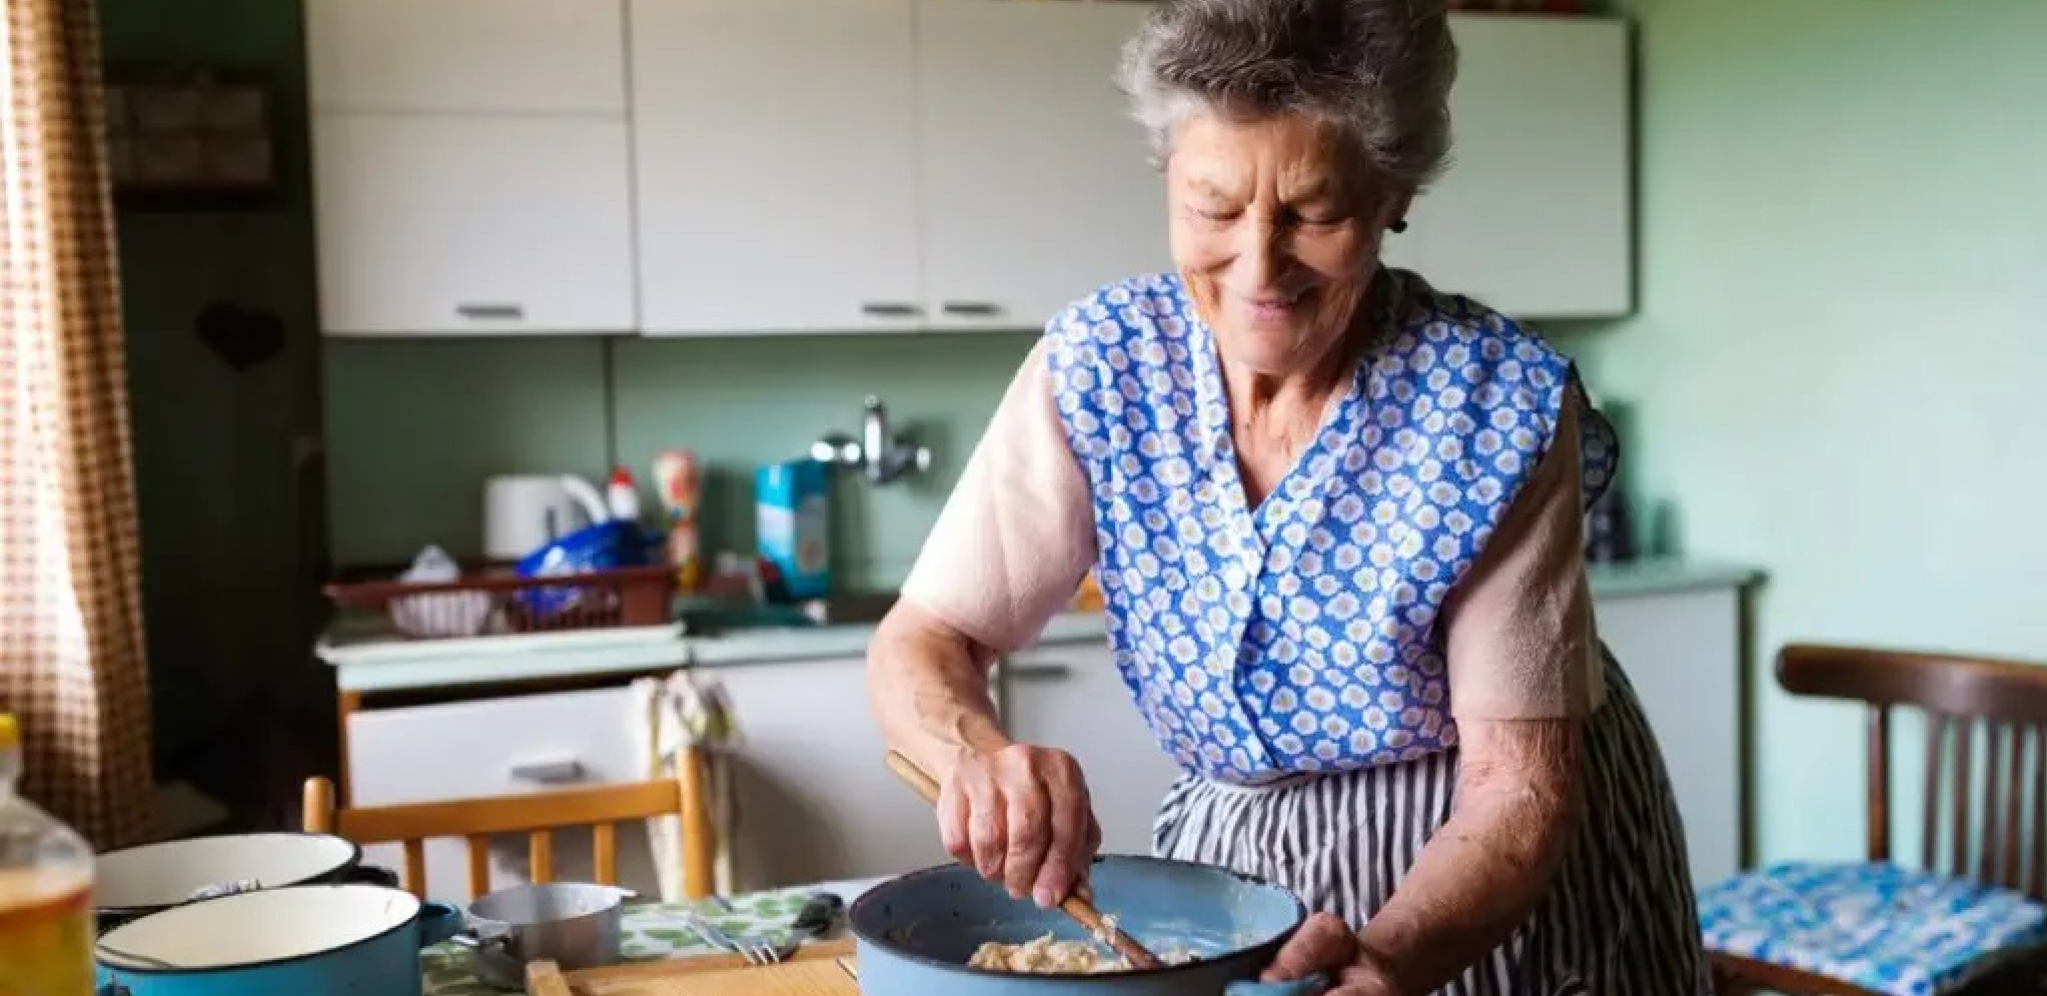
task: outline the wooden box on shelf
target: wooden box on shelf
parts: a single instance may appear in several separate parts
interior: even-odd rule
[[[117,63],[107,66],[104,83],[109,173],[115,197],[122,206],[196,209],[263,206],[278,190],[278,166],[275,136],[276,95],[272,78],[260,69],[202,68]]]

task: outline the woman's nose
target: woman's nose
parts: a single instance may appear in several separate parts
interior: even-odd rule
[[[1271,220],[1263,218],[1250,218],[1239,228],[1235,265],[1246,287],[1261,290],[1269,289],[1285,267],[1284,231]]]

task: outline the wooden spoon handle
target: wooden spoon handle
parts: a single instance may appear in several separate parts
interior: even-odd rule
[[[889,750],[886,760],[889,767],[902,781],[913,789],[929,804],[936,805],[940,792],[940,787],[931,777],[912,761],[897,751]]]
[[[1160,967],[1160,962],[1155,956],[1122,931],[1106,922],[1092,904],[1092,893],[1084,879],[1077,883],[1073,891],[1060,905],[1060,909],[1085,929],[1090,937],[1106,943],[1134,967],[1148,969]],[[897,751],[890,750],[885,760],[891,770],[930,804],[937,803],[940,790],[938,784],[915,763]]]
[[[1159,968],[1161,963],[1155,956],[1121,930],[1109,924],[1087,899],[1075,893],[1062,902],[1060,908],[1087,931],[1091,939],[1107,944],[1134,967],[1145,969]]]

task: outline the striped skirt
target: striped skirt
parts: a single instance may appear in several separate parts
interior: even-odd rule
[[[1547,898],[1509,940],[1440,992],[1452,996],[1688,996],[1710,992],[1681,822],[1659,750],[1631,686],[1619,667],[1607,657],[1607,703],[1588,721],[1584,752],[1587,774],[1585,819]],[[1452,750],[1429,758],[1334,776],[1309,777],[1248,789],[1184,775],[1170,790],[1155,824],[1153,850],[1162,857],[1218,864],[1286,886],[1301,896],[1311,910],[1335,913],[1357,928],[1390,897],[1428,838],[1449,818],[1458,760]]]

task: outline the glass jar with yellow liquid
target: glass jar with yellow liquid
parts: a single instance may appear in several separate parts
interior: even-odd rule
[[[0,713],[0,996],[90,996],[94,992],[92,888],[94,863],[91,848],[78,834],[22,797],[17,790],[23,766],[19,726],[14,717]]]

